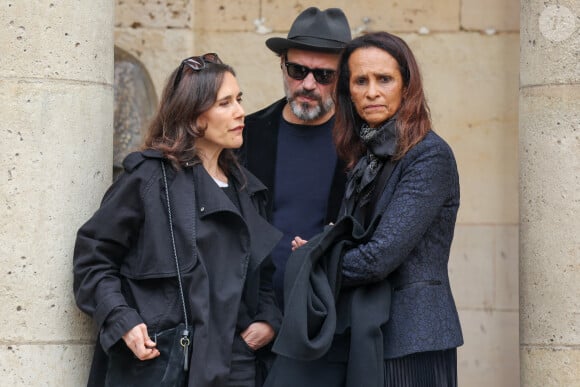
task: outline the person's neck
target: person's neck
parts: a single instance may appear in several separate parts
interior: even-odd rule
[[[299,125],[315,126],[323,124],[330,120],[334,114],[334,109],[332,109],[324,115],[316,119],[312,120],[303,120],[299,118],[293,113],[289,104],[286,104],[283,109],[282,113],[283,119],[292,124]]]
[[[221,168],[218,163],[220,152],[217,152],[208,156],[206,153],[199,152],[199,156],[202,162],[203,167],[212,178],[219,180],[223,182],[227,182],[227,177],[225,173]]]

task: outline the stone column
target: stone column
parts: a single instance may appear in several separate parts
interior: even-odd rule
[[[520,148],[520,342],[521,386],[580,386],[580,68],[580,5],[577,0],[548,1],[532,0],[521,2],[520,69]]]
[[[0,167],[2,177],[0,187],[0,383],[4,386],[82,386],[86,384],[94,338],[94,329],[89,319],[77,310],[72,293],[72,253],[76,229],[96,208],[104,190],[110,183],[112,172],[113,100],[113,38],[114,2],[109,0],[80,1],[76,0],[47,1],[25,0],[6,0],[1,4],[0,23]]]

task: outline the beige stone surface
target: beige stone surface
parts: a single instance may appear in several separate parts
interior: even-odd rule
[[[106,1],[81,2],[66,0],[51,2],[15,1],[6,2],[0,15],[2,53],[0,57],[0,134],[0,167],[4,177],[0,186],[0,268],[0,325],[4,328],[0,334],[0,386],[85,386],[95,329],[75,307],[72,294],[72,253],[76,229],[96,207],[112,176],[113,60],[113,3]]]
[[[518,322],[518,311],[460,310],[460,316],[465,344],[458,349],[458,380],[459,386],[478,387],[512,387],[519,386]]]
[[[449,274],[454,298],[459,309],[493,309],[495,300],[495,280],[494,276],[495,270],[495,228],[491,226],[456,225],[449,263]]]
[[[500,310],[509,310],[514,311],[519,309],[519,248],[518,241],[519,229],[518,225],[499,225],[495,227],[495,270],[494,274],[495,290],[495,299],[494,306]]]
[[[475,309],[513,311],[517,311],[519,306],[518,293],[518,228],[515,224],[511,226],[497,225],[460,225],[456,226],[449,264],[450,279],[455,300],[459,309]]]
[[[463,29],[470,30],[476,30],[488,33],[495,33],[507,31],[519,31],[520,7],[520,0],[489,0],[485,1],[471,0],[461,0],[461,25]]]
[[[453,293],[459,312],[465,343],[458,351],[459,384],[472,387],[485,386],[511,387],[519,385],[518,296],[518,254],[517,225],[460,225],[456,227],[449,265],[450,279]]]
[[[578,278],[580,267],[578,260],[580,253],[580,235],[577,230],[580,211],[580,141],[578,134],[580,127],[578,116],[580,109],[580,86],[552,86],[525,88],[521,90],[520,155],[520,197],[521,205],[520,266],[520,292],[522,345],[580,345],[580,332],[577,328],[580,324],[580,285]]]
[[[260,19],[260,12],[262,1],[258,0],[199,0],[195,2],[195,27],[197,31],[214,32],[242,32],[255,31],[256,27],[255,20]]]
[[[459,31],[460,0],[426,0],[387,2],[382,0],[352,1],[346,0],[321,0],[312,5],[322,9],[337,7],[344,11],[352,30],[356,32],[361,28],[366,26],[369,30],[387,30],[391,32],[401,32],[418,31],[422,26],[431,31]],[[270,1],[262,3],[262,15],[265,19],[265,24],[275,32],[286,34],[292,22],[300,12],[309,7],[311,3]],[[363,23],[366,18],[371,19],[368,24]]]
[[[103,27],[101,17],[111,5],[100,1],[88,2],[81,7],[76,6],[74,10],[69,7],[72,1],[50,2],[12,1],[5,5],[0,13],[0,25],[4,26],[0,38],[0,46],[2,50],[0,57],[0,78],[60,79],[113,84],[113,48],[109,44],[112,40],[112,32]],[[82,23],[69,23],[69,19],[82,20]],[[36,19],[30,15],[39,15]],[[111,71],[102,71],[109,68]]]
[[[2,186],[1,214],[4,221],[0,225],[0,265],[3,269],[0,278],[0,291],[3,301],[0,307],[0,326],[11,326],[1,334],[5,340],[67,340],[72,336],[77,337],[86,331],[86,321],[78,318],[79,313],[72,299],[72,252],[75,232],[78,227],[99,204],[104,189],[110,184],[112,172],[112,118],[113,112],[112,89],[110,85],[58,82],[0,81],[0,110],[4,124],[0,125],[2,135],[0,167],[7,174]]]
[[[461,195],[461,206],[458,221],[462,223],[478,224],[485,223],[516,224],[518,220],[517,148],[518,92],[518,34],[507,34],[495,36],[487,36],[476,33],[460,33],[456,34],[439,34],[426,36],[410,35],[401,35],[413,50],[421,66],[427,98],[430,105],[434,127],[451,145],[456,156],[460,175]]]
[[[553,347],[549,348],[541,347],[530,347],[522,350],[520,355],[521,359],[522,376],[521,385],[528,387],[570,387],[580,385],[580,374],[577,367],[580,363],[580,350],[576,347]]]
[[[580,52],[580,37],[577,24],[580,7],[577,1],[547,2],[531,1],[522,3],[521,59],[520,120],[520,284],[520,347],[522,383],[527,386],[580,386],[580,375],[578,371],[580,335],[577,328],[580,322],[579,281],[580,236],[578,229],[580,202],[580,139],[578,135],[580,128],[580,97],[578,52]]]
[[[247,114],[264,107],[283,96],[282,77],[279,58],[265,46],[266,36],[253,33],[237,33],[234,40],[229,33],[199,33],[196,37],[196,42],[199,52],[213,51],[218,52],[223,61],[233,66],[235,70],[243,93],[243,106]]]
[[[516,123],[511,126],[497,120],[479,125],[469,124],[462,128],[454,127],[447,129],[442,128],[443,136],[451,144],[456,156],[460,178],[461,194],[461,208],[458,219],[459,223],[494,223],[507,224],[516,222],[518,214],[517,196],[518,192],[517,181],[517,140]]]
[[[197,55],[201,52],[195,49],[194,40],[194,33],[188,29],[147,29],[117,28],[115,31],[115,44],[120,47],[131,53],[144,64],[152,79],[158,98],[159,98],[165,83],[171,72],[180,65],[181,60],[193,55]]]
[[[192,0],[151,1],[137,1],[115,0],[115,27],[125,28],[128,27],[136,29],[145,28],[159,28],[163,29],[174,28],[191,28],[193,24],[193,19],[195,14],[194,5],[200,1]]]
[[[3,344],[0,348],[0,370],[2,377],[1,385],[8,387],[70,387],[85,386],[87,382],[93,350],[93,346],[88,344],[62,344],[46,342],[42,344],[24,344],[20,345],[10,344]]]
[[[563,0],[556,3],[536,0],[522,2],[523,14],[529,16],[521,21],[521,37],[520,41],[522,58],[521,67],[521,83],[522,87],[535,85],[577,83],[580,75],[580,62],[579,58],[580,48],[580,3],[576,0]]]

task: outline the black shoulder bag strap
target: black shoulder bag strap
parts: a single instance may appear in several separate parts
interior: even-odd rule
[[[181,301],[183,310],[185,327],[181,334],[180,344],[183,348],[185,357],[184,366],[184,371],[188,371],[189,363],[189,353],[190,337],[188,318],[185,300],[181,275],[179,262],[177,254],[174,234],[172,213],[171,208],[165,165],[161,160],[161,164],[163,176],[163,181],[166,193],[167,205],[171,240],[176,269]],[[193,237],[194,255],[196,252],[196,222],[194,218],[193,225]],[[192,195],[194,208],[196,208],[195,193]]]

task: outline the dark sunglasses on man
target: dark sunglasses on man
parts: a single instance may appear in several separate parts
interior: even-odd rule
[[[216,53],[207,53],[200,56],[194,56],[184,59],[181,63],[176,75],[173,87],[174,91],[176,89],[182,77],[184,67],[187,66],[193,70],[198,71],[202,70],[207,67],[207,63],[219,64],[223,63]]]
[[[336,72],[335,70],[327,69],[320,69],[318,68],[314,69],[295,63],[287,61],[287,58],[284,59],[284,64],[287,70],[288,75],[292,78],[296,80],[302,80],[306,78],[310,72],[312,73],[316,82],[323,85],[327,85],[333,82],[335,78]]]

